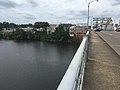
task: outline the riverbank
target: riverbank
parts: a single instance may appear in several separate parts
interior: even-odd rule
[[[54,32],[56,33],[47,34],[47,32],[45,31],[41,31],[37,32],[39,31],[32,33],[34,32],[31,32],[27,31],[27,32],[22,30],[18,30],[10,33],[6,32],[8,33],[2,33],[0,34],[0,38],[6,40],[16,40],[21,41],[19,40],[32,41],[38,41],[47,42],[51,42],[55,43],[53,42],[60,43],[67,43],[76,44],[80,44],[82,39],[82,35],[81,38],[74,38],[70,37],[68,32],[66,31],[65,31],[61,33],[58,33]]]

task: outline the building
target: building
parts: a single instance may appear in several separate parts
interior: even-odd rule
[[[28,27],[26,28],[19,28],[25,31],[31,31],[32,33],[33,29],[34,28]]]
[[[14,28],[8,28],[10,29],[3,28],[3,32],[5,33],[9,32],[10,33],[14,31],[16,31],[16,29]]]
[[[79,23],[77,24],[75,25],[77,26],[87,26],[87,23]]]
[[[50,24],[50,25],[47,29],[47,33],[50,34],[55,32],[56,30],[57,24]]]
[[[86,33],[86,26],[73,26],[71,27],[70,27],[69,31],[69,35],[72,37],[79,38],[84,34]]]
[[[64,28],[65,31],[69,31],[70,27],[74,25],[71,24],[61,24]]]
[[[114,30],[114,27],[112,18],[108,17],[102,18],[98,17],[100,18],[93,18],[92,23],[92,29],[96,29],[96,28],[104,30]]]

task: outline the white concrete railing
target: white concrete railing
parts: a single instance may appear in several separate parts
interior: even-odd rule
[[[58,90],[82,90],[83,78],[84,74],[85,64],[87,57],[88,42],[88,40],[89,30],[86,35],[83,36],[83,39],[80,46],[79,47],[74,57],[73,58],[73,59],[70,64],[64,76],[57,89]]]

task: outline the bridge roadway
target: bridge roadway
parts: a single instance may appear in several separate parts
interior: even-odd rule
[[[120,57],[115,51],[117,50],[114,50],[111,48],[112,46],[108,46],[112,44],[107,45],[109,44],[107,44],[105,40],[108,39],[109,36],[108,37],[104,37],[106,36],[106,32],[100,32],[96,33],[93,31],[92,30],[90,37],[90,42],[88,54],[88,61],[86,63],[85,73],[84,77],[83,86],[83,90],[120,90]],[[109,40],[108,43],[111,43],[111,40]],[[109,32],[112,33],[108,35],[114,34],[113,33]],[[119,35],[117,34],[115,34],[115,35]],[[115,37],[118,38],[118,36]],[[104,39],[104,40],[102,39],[103,37]],[[107,33],[109,33],[108,31]],[[112,45],[114,46],[116,45]]]
[[[110,46],[120,55],[120,32],[112,31],[103,31],[97,34],[102,37],[109,45]]]

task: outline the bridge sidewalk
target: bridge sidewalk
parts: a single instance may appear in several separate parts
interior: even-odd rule
[[[90,41],[90,43],[88,55],[88,61],[86,63],[85,73],[84,77],[83,86],[83,90],[120,90],[120,56],[116,54],[114,50],[112,50],[112,48],[108,46],[108,44],[98,36],[95,32],[91,32]]]

